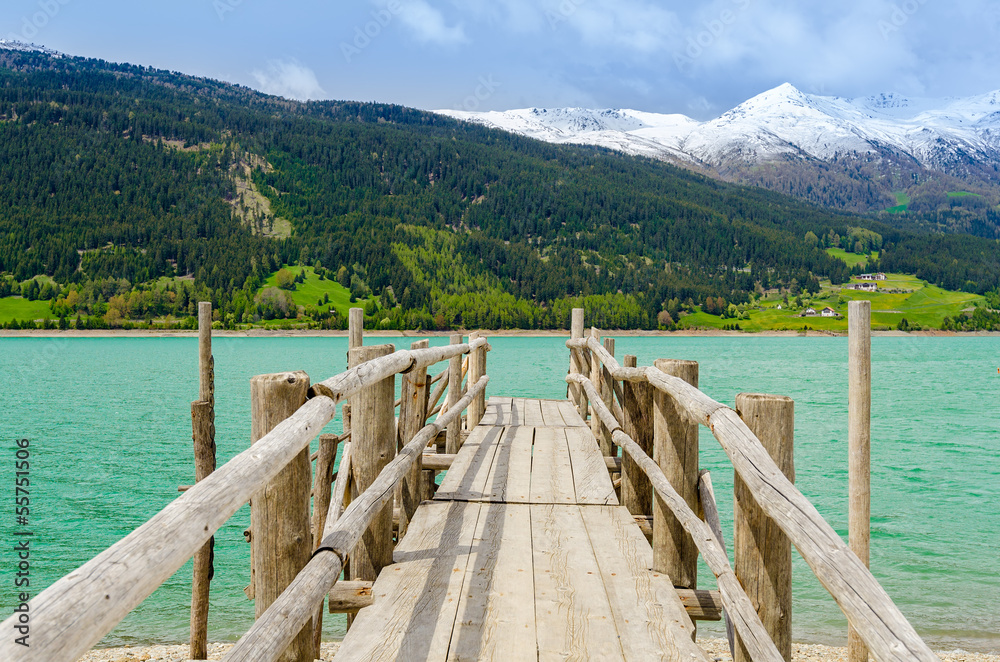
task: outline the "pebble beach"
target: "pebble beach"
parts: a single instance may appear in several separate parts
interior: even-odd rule
[[[96,649],[81,657],[79,662],[188,662],[188,647],[184,645],[166,646],[136,647]],[[846,648],[809,644],[793,644],[792,662],[847,662]],[[973,653],[962,651],[937,652],[943,662],[1000,662],[1000,654]],[[733,662],[725,639],[703,639],[698,642],[713,662]],[[210,644],[209,649],[209,660],[220,660],[232,648],[232,644]],[[322,645],[321,658],[322,662],[331,662],[339,647],[339,642],[327,642]]]

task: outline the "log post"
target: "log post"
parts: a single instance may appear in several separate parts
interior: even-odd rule
[[[609,370],[594,357],[592,360],[595,365],[599,366],[599,382],[595,382],[604,404],[609,410],[614,410],[614,396],[613,379]],[[610,431],[602,422],[600,426],[600,434],[597,438],[603,455],[607,457],[617,456],[617,447],[614,443]],[[603,346],[613,357],[615,349],[615,338],[603,338]]]
[[[375,480],[384,467],[395,457],[395,376],[393,375],[351,396],[352,422],[352,501],[357,499]],[[349,579],[374,581],[383,567],[392,564],[393,539],[392,534],[392,515],[393,505],[390,500],[374,519],[363,535],[351,556]],[[365,346],[350,350],[350,366],[354,367],[367,361],[391,354],[395,351],[394,345]]]
[[[199,400],[191,404],[196,482],[201,481],[215,470],[216,460],[214,401],[214,359],[212,355],[212,302],[199,302]],[[192,600],[190,618],[189,656],[193,660],[207,660],[207,626],[209,609],[210,583],[214,573],[213,560],[214,536],[193,557]]]
[[[586,392],[580,385],[572,385],[571,383],[570,388],[571,399],[576,405],[581,418],[586,420],[588,407]],[[584,316],[585,312],[583,308],[574,308],[572,311],[571,334],[572,339],[580,339],[584,337],[584,325],[585,321]],[[578,357],[577,351],[582,352],[586,350],[571,350],[570,355],[570,374],[583,374],[584,367]]]
[[[699,460],[698,424],[690,422],[674,398],[656,389],[654,397],[654,457],[669,482],[696,514],[701,510],[698,496]],[[693,540],[659,496],[655,496],[653,515],[653,539],[654,571],[666,573],[671,579],[675,587],[695,589],[697,585],[697,564],[698,552]],[[665,374],[679,378],[697,388],[699,369],[698,362],[662,359],[655,361],[654,366]]]
[[[486,375],[486,349],[484,345],[469,354],[468,385],[476,384],[482,376]],[[470,431],[477,426],[485,414],[485,390],[474,398],[468,409],[466,429]],[[481,332],[477,331],[468,336],[470,341],[482,337]]]
[[[867,568],[870,561],[870,420],[871,396],[871,301],[851,301],[848,306],[849,336],[849,394],[848,417],[849,489],[849,546]],[[848,631],[848,662],[868,662],[869,650],[855,630],[849,624]]]
[[[647,383],[627,382],[623,382],[624,408],[624,416],[623,431],[635,441],[649,457],[653,457],[653,393],[655,389]],[[652,515],[653,488],[649,478],[631,457],[623,453],[622,464],[621,503],[634,515]],[[637,357],[629,355],[624,357],[624,367],[631,368],[637,367]]]
[[[754,606],[764,626],[778,650],[786,661],[791,661],[792,596],[791,589],[792,562],[790,542],[774,521],[766,517],[742,479],[737,475],[734,481],[734,568],[736,575]],[[794,483],[793,435],[794,429],[794,403],[790,398],[775,395],[739,394],[736,399],[736,408],[744,422],[758,439],[784,475]],[[737,636],[734,662],[750,662],[751,658],[742,640]]]
[[[319,447],[316,465],[313,492],[313,515],[312,519],[313,551],[318,547],[322,539],[332,494],[333,469],[335,462],[339,440],[337,435],[325,434],[319,436]],[[314,651],[319,651],[322,637],[322,621],[323,605],[321,601],[313,620],[313,639]]]
[[[397,451],[403,448],[425,425],[428,396],[427,369],[423,368],[402,375],[400,412],[397,430]],[[400,518],[397,538],[402,539],[419,503],[423,500],[422,483],[422,452],[400,484]],[[412,343],[411,349],[415,350],[430,347],[427,339]]]
[[[259,618],[293,580],[300,570],[308,563],[313,549],[309,513],[311,482],[310,452],[307,446],[269,483],[251,498],[252,545],[251,549],[255,607],[255,618]],[[251,379],[251,399],[252,411],[251,444],[256,442],[305,404],[310,383],[308,375],[302,371],[257,376]],[[280,660],[288,662],[312,662],[315,658],[313,647],[313,627],[311,621],[298,634]]]
[[[191,660],[207,660],[207,626],[209,606],[210,583],[214,573],[214,536],[194,554],[193,565],[192,604],[191,602],[189,655]],[[214,471],[216,462],[214,435],[214,411],[211,402],[199,401],[191,404],[196,476],[196,481],[201,481]]]
[[[462,398],[462,355],[458,355],[451,358],[449,364],[449,377],[446,404],[446,410],[450,410]],[[461,417],[457,417],[447,425],[446,434],[446,454],[457,454],[461,446]],[[464,338],[460,333],[450,336],[450,345],[462,344]]]
[[[595,387],[598,393],[602,392],[601,384],[602,380],[602,366],[601,362],[596,355],[591,358],[590,372],[587,376]],[[589,403],[590,423],[591,431],[595,439],[600,440],[603,426],[599,416],[596,413],[593,403]],[[600,341],[600,335],[597,327],[591,327],[590,333],[590,337]]]
[[[364,313],[363,308],[351,308],[349,311],[349,329],[348,333],[349,345],[349,349],[354,349],[363,346],[363,335]]]

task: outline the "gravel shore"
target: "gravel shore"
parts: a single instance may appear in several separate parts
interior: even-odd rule
[[[178,646],[163,646],[99,649],[91,651],[81,658],[79,662],[189,662],[187,655],[188,648],[185,644]],[[807,644],[793,644],[793,662],[847,662],[846,648],[842,648]],[[1000,662],[1000,655],[953,651],[938,653],[943,662]],[[699,643],[713,662],[731,662],[727,642],[723,639],[700,639]],[[209,660],[220,660],[231,648],[233,644],[210,644],[209,649]],[[340,645],[336,641],[322,644],[321,659],[325,662],[330,662]]]

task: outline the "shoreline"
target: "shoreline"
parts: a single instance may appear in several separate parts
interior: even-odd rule
[[[189,662],[187,644],[94,649],[80,658],[79,662]],[[843,647],[812,644],[792,643],[792,662],[847,662],[847,648]],[[978,653],[959,650],[946,651],[935,651],[943,662],[1000,662],[1000,653]],[[699,638],[698,643],[713,662],[732,662],[726,639]],[[220,660],[233,647],[232,643],[221,644],[215,643],[208,646],[209,660]],[[323,642],[320,660],[331,662],[340,646],[340,642]]]
[[[776,330],[755,332],[710,330],[658,331],[642,330],[601,330],[603,335],[610,337],[724,337],[728,338],[779,337],[783,338],[802,337],[816,338],[847,337],[847,332]],[[198,338],[198,331],[114,330],[0,330],[0,338],[124,338]],[[284,330],[253,329],[242,331],[214,330],[212,336],[218,338],[345,338],[349,335],[347,330]],[[959,332],[955,331],[924,330],[911,332],[897,331],[871,331],[872,337],[926,337],[957,338],[1000,337],[1000,331]],[[507,329],[503,330],[484,330],[486,337],[570,338],[569,330],[541,330]],[[470,330],[462,329],[454,331],[413,331],[365,330],[365,337],[404,337],[409,338],[448,337],[453,333],[469,334]]]

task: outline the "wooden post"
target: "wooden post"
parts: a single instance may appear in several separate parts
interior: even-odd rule
[[[212,354],[212,303],[199,301],[199,400],[191,404],[196,482],[203,480],[215,470],[216,460],[214,401],[214,360]],[[193,557],[192,600],[190,618],[189,656],[193,660],[207,660],[207,625],[209,609],[210,583],[214,573],[213,560],[214,536]]]
[[[259,618],[309,561],[313,548],[311,537],[310,514],[311,468],[309,448],[305,447],[269,484],[251,498],[252,545],[251,549],[255,607],[255,618]],[[305,404],[310,383],[308,375],[302,371],[257,376],[251,379],[251,400],[252,412],[251,443],[256,442]],[[313,647],[313,627],[311,621],[298,634],[280,660],[290,662],[312,662],[315,658]]]
[[[600,382],[595,382],[595,386],[599,385],[599,393],[604,404],[608,409],[613,411],[614,394],[613,379],[608,369],[593,357],[593,363],[599,366]],[[597,438],[603,455],[608,456],[617,456],[617,447],[614,443],[610,432],[606,426],[601,423],[600,428],[600,434]],[[615,338],[603,338],[603,346],[613,357],[615,349]]]
[[[352,420],[352,502],[375,481],[381,471],[395,456],[395,375],[364,389],[351,398]],[[391,500],[373,520],[353,552],[350,565],[350,579],[374,581],[383,567],[391,564],[393,547],[392,530],[392,515],[393,505]],[[350,349],[350,366],[354,367],[367,361],[391,354],[396,350],[392,344]]]
[[[848,413],[849,491],[849,546],[867,568],[870,561],[870,419],[871,395],[871,301],[853,301],[848,304],[849,338],[849,409]],[[869,658],[868,648],[854,629],[849,624],[848,633],[848,662],[867,662]]]
[[[596,356],[592,356],[589,374],[587,375],[592,383],[595,387],[598,393],[602,393],[602,365]],[[591,431],[596,440],[600,440],[603,427],[600,417],[596,413],[593,403],[589,403],[590,425]],[[600,334],[596,327],[591,327],[590,333],[590,337],[595,339],[600,340]]]
[[[192,600],[190,618],[190,660],[207,660],[207,625],[209,606],[210,583],[214,573],[213,561],[214,537],[195,553],[193,560]],[[191,404],[196,476],[196,481],[201,481],[214,471],[216,462],[214,435],[214,412],[211,402],[199,401]]]
[[[351,308],[349,311],[349,349],[354,349],[363,346],[363,334],[364,312],[362,308]]]
[[[585,420],[587,416],[587,398],[585,390],[580,385],[570,385],[571,400],[576,404],[580,416]],[[572,339],[582,339],[584,336],[585,321],[584,316],[585,311],[581,308],[574,308],[572,311],[571,334]],[[585,368],[578,359],[577,350],[571,350],[570,355],[570,374],[583,374]],[[582,352],[586,350],[578,350]]]
[[[486,348],[484,346],[469,353],[468,384],[473,386],[486,372]],[[476,427],[485,414],[485,391],[475,397],[468,409],[466,429],[470,431]],[[475,331],[469,337],[470,341],[482,337],[481,332]]]
[[[653,387],[647,383],[626,382],[623,383],[624,397],[624,418],[623,431],[633,439],[649,457],[653,455]],[[621,503],[634,515],[652,515],[653,488],[649,478],[639,467],[631,457],[623,453],[622,464]],[[637,368],[637,357],[629,355],[624,357],[624,368]]]
[[[734,539],[735,573],[757,611],[764,626],[778,650],[786,661],[791,661],[792,596],[791,591],[792,558],[790,541],[773,521],[765,516],[738,474],[734,481]],[[737,411],[785,476],[794,483],[793,435],[794,431],[794,402],[785,396],[753,394],[739,394],[736,399]],[[742,640],[737,636],[734,662],[750,662],[751,658]]]
[[[673,397],[656,389],[654,397],[654,457],[669,482],[696,514],[701,510],[698,496],[699,460],[698,424],[689,422]],[[655,496],[653,515],[653,539],[654,571],[666,573],[672,580],[675,587],[695,589],[697,585],[697,564],[698,552],[693,540],[659,496]],[[665,374],[679,378],[697,388],[699,369],[698,362],[662,359],[655,361],[654,366]]]
[[[451,358],[449,364],[449,378],[446,405],[448,411],[462,398],[462,354]],[[449,423],[446,430],[446,454],[457,454],[461,446],[461,421],[458,417]],[[462,344],[464,338],[460,333],[450,336],[450,345]]]
[[[400,412],[397,430],[397,451],[403,448],[425,425],[428,396],[427,368],[402,375]],[[416,460],[410,470],[401,482],[400,495],[400,516],[398,532],[398,538],[402,539],[419,503],[423,500],[422,485],[422,453]],[[427,339],[412,343],[411,349],[415,350],[430,347]]]
[[[312,518],[313,552],[320,544],[322,539],[332,494],[333,469],[335,462],[339,440],[337,435],[325,434],[319,436],[319,447],[316,464],[313,492],[313,509]],[[323,605],[321,601],[313,618],[313,641],[314,651],[319,651],[322,638],[322,621]]]
[[[211,402],[214,408],[214,360],[212,354],[212,304],[208,302],[199,302],[199,400]]]

